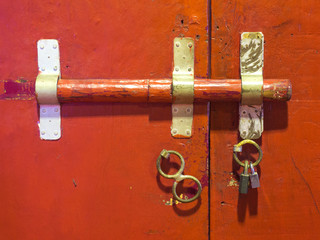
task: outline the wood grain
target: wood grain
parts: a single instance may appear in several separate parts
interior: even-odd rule
[[[143,102],[161,102],[172,103],[172,79],[113,79],[59,79],[58,84],[57,95],[60,102]],[[241,100],[241,79],[223,79],[219,80],[211,79],[194,79],[194,98],[195,102],[202,102],[217,101],[224,102]],[[264,79],[263,96],[265,101],[288,101],[291,97],[292,90],[290,81],[285,79]]]

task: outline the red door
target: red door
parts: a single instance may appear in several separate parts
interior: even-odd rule
[[[318,94],[319,58],[318,36],[320,4],[315,0],[223,1],[152,0],[130,1],[74,1],[7,0],[0,3],[1,30],[0,73],[0,204],[1,208],[0,239],[242,239],[319,239],[319,206],[320,202],[318,138],[319,126]],[[177,139],[171,136],[172,111],[170,103],[62,103],[62,137],[57,141],[41,141],[38,124],[39,110],[35,95],[35,80],[38,73],[36,44],[39,39],[58,39],[60,47],[61,74],[64,79],[127,79],[127,83],[135,79],[172,78],[173,64],[173,40],[177,37],[192,37],[195,41],[195,78],[240,79],[239,55],[240,33],[250,31],[262,31],[265,39],[264,79],[291,79],[294,95],[289,103],[264,102],[265,130],[258,142],[265,154],[258,169],[261,185],[259,189],[250,189],[247,195],[239,194],[239,175],[242,171],[232,158],[233,145],[240,141],[238,130],[239,111],[237,102],[201,103],[194,104],[193,134],[191,138]],[[191,203],[180,203],[173,199],[171,189],[173,182],[160,176],[156,168],[156,161],[162,149],[176,150],[185,157],[185,173],[200,180],[203,190],[200,198]],[[194,183],[185,181],[179,187],[178,194],[183,197],[193,193]],[[168,173],[176,172],[180,164],[176,158],[172,163],[162,165]],[[244,150],[248,158],[253,151],[249,148]]]
[[[217,0],[212,2],[212,78],[239,78],[239,33],[246,31],[260,31],[264,33],[265,44],[264,63],[264,78],[287,78],[291,80],[293,91],[292,99],[289,103],[269,102],[264,102],[264,119],[265,131],[257,142],[261,145],[264,155],[259,169],[261,187],[257,190],[249,189],[248,195],[238,195],[238,175],[243,169],[238,167],[232,158],[233,145],[240,140],[238,136],[238,104],[229,103],[211,104],[210,135],[211,144],[210,153],[211,170],[210,229],[212,239],[285,239],[319,239],[320,235],[319,225],[320,221],[319,208],[320,204],[319,169],[320,165],[318,149],[320,142],[319,136],[320,130],[319,124],[320,118],[318,107],[320,98],[318,92],[320,88],[319,77],[319,33],[320,20],[319,16],[320,8],[319,1],[313,0],[306,1],[298,0],[282,1],[278,0],[246,1],[229,1]],[[248,149],[249,154],[253,149]]]
[[[1,208],[0,239],[200,239],[208,238],[208,120],[207,104],[199,104],[195,106],[193,135],[191,139],[174,139],[171,135],[171,104],[135,104],[62,104],[62,138],[57,141],[40,140],[38,124],[38,112],[34,89],[34,84],[37,73],[37,49],[36,44],[39,39],[57,39],[60,45],[61,73],[63,78],[96,78],[141,79],[170,78],[172,74],[173,50],[173,38],[180,36],[195,38],[196,77],[206,77],[208,52],[207,23],[207,2],[179,1],[77,1],[4,1],[0,2],[2,34],[0,38],[2,49],[0,57],[1,88],[0,155],[0,204]],[[203,189],[200,199],[188,204],[177,204],[172,198],[171,188],[173,181],[159,176],[156,167],[156,160],[162,149],[176,150],[184,156],[186,161],[185,173],[196,177],[201,181]],[[193,182],[185,182],[183,187],[193,186]],[[174,173],[178,162],[169,170]],[[187,194],[182,187],[179,194]]]

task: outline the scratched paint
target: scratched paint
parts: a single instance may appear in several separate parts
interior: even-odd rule
[[[21,79],[13,80],[1,80],[0,83],[0,100],[31,100],[35,98],[35,89],[34,82],[29,81],[24,79],[25,78],[19,78]]]
[[[159,102],[166,102],[168,103],[173,101],[172,90],[172,79],[59,79],[58,84],[57,95],[60,102]],[[226,79],[222,80],[210,79],[194,79],[194,102],[200,102],[217,101],[221,102],[226,101],[241,101],[241,79]],[[265,101],[288,101],[291,97],[291,84],[289,79],[266,79],[263,86],[264,90],[263,95]]]

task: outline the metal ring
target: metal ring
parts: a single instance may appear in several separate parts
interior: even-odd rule
[[[175,151],[171,150],[162,150],[162,151],[158,158],[156,163],[157,169],[161,176],[171,179],[175,179],[175,181],[172,187],[172,192],[175,199],[183,203],[187,203],[191,202],[195,200],[200,196],[202,189],[202,187],[200,181],[196,178],[192,176],[188,175],[182,175],[183,171],[184,171],[185,163],[184,159],[181,154]],[[185,179],[190,179],[194,181],[197,185],[198,186],[198,190],[196,194],[192,198],[188,199],[183,199],[178,196],[176,190],[178,183]],[[162,170],[160,164],[161,166],[161,161],[162,157],[168,158],[170,153],[178,156],[179,157],[181,162],[181,166],[177,173],[173,174],[174,175],[165,174]]]
[[[160,165],[161,163],[162,156],[160,154],[159,157],[157,159],[157,163],[156,163],[158,171],[159,171],[160,175],[166,178],[172,179],[176,179],[177,178],[183,173],[185,165],[185,163],[184,159],[181,154],[175,151],[171,150],[167,150],[168,153],[173,154],[179,157],[181,162],[181,166],[177,173],[173,174],[174,175],[165,174],[162,170]]]
[[[263,154],[261,149],[259,145],[255,142],[251,140],[247,139],[245,139],[234,146],[234,147],[238,148],[245,144],[251,144],[255,146],[259,152],[259,156],[258,159],[251,165],[254,167],[256,166],[261,162]],[[235,150],[233,153],[233,156],[235,160],[240,166],[244,167],[246,165],[240,161],[237,155],[237,153]]]
[[[192,176],[188,175],[183,175],[176,179],[176,180],[173,185],[172,190],[172,191],[174,198],[180,202],[184,203],[188,203],[193,201],[197,199],[200,195],[202,191],[202,187],[200,181],[196,178]],[[178,196],[176,190],[177,186],[180,181],[184,180],[185,179],[190,179],[194,181],[197,185],[198,186],[198,190],[197,192],[192,198],[188,199],[183,199]]]

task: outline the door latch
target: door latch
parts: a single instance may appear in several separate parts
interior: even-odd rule
[[[194,79],[194,52],[195,44],[193,38],[175,38],[173,42],[173,51],[174,55],[172,79],[143,79],[139,80],[121,79],[61,79],[58,40],[39,40],[37,44],[39,73],[36,82],[36,93],[38,102],[40,106],[40,115],[39,126],[41,139],[48,140],[58,140],[61,136],[61,112],[60,103],[67,102],[161,102],[172,103],[172,116],[171,135],[175,138],[192,138],[193,127],[194,102],[223,101],[235,101],[240,102],[239,108],[240,116],[239,126],[240,136],[245,139],[258,139],[263,131],[263,100],[270,101],[289,101],[292,93],[290,79],[269,79],[263,80],[262,74],[263,66],[263,48],[264,41],[263,34],[259,32],[246,32],[241,35],[240,61],[241,79]]]

